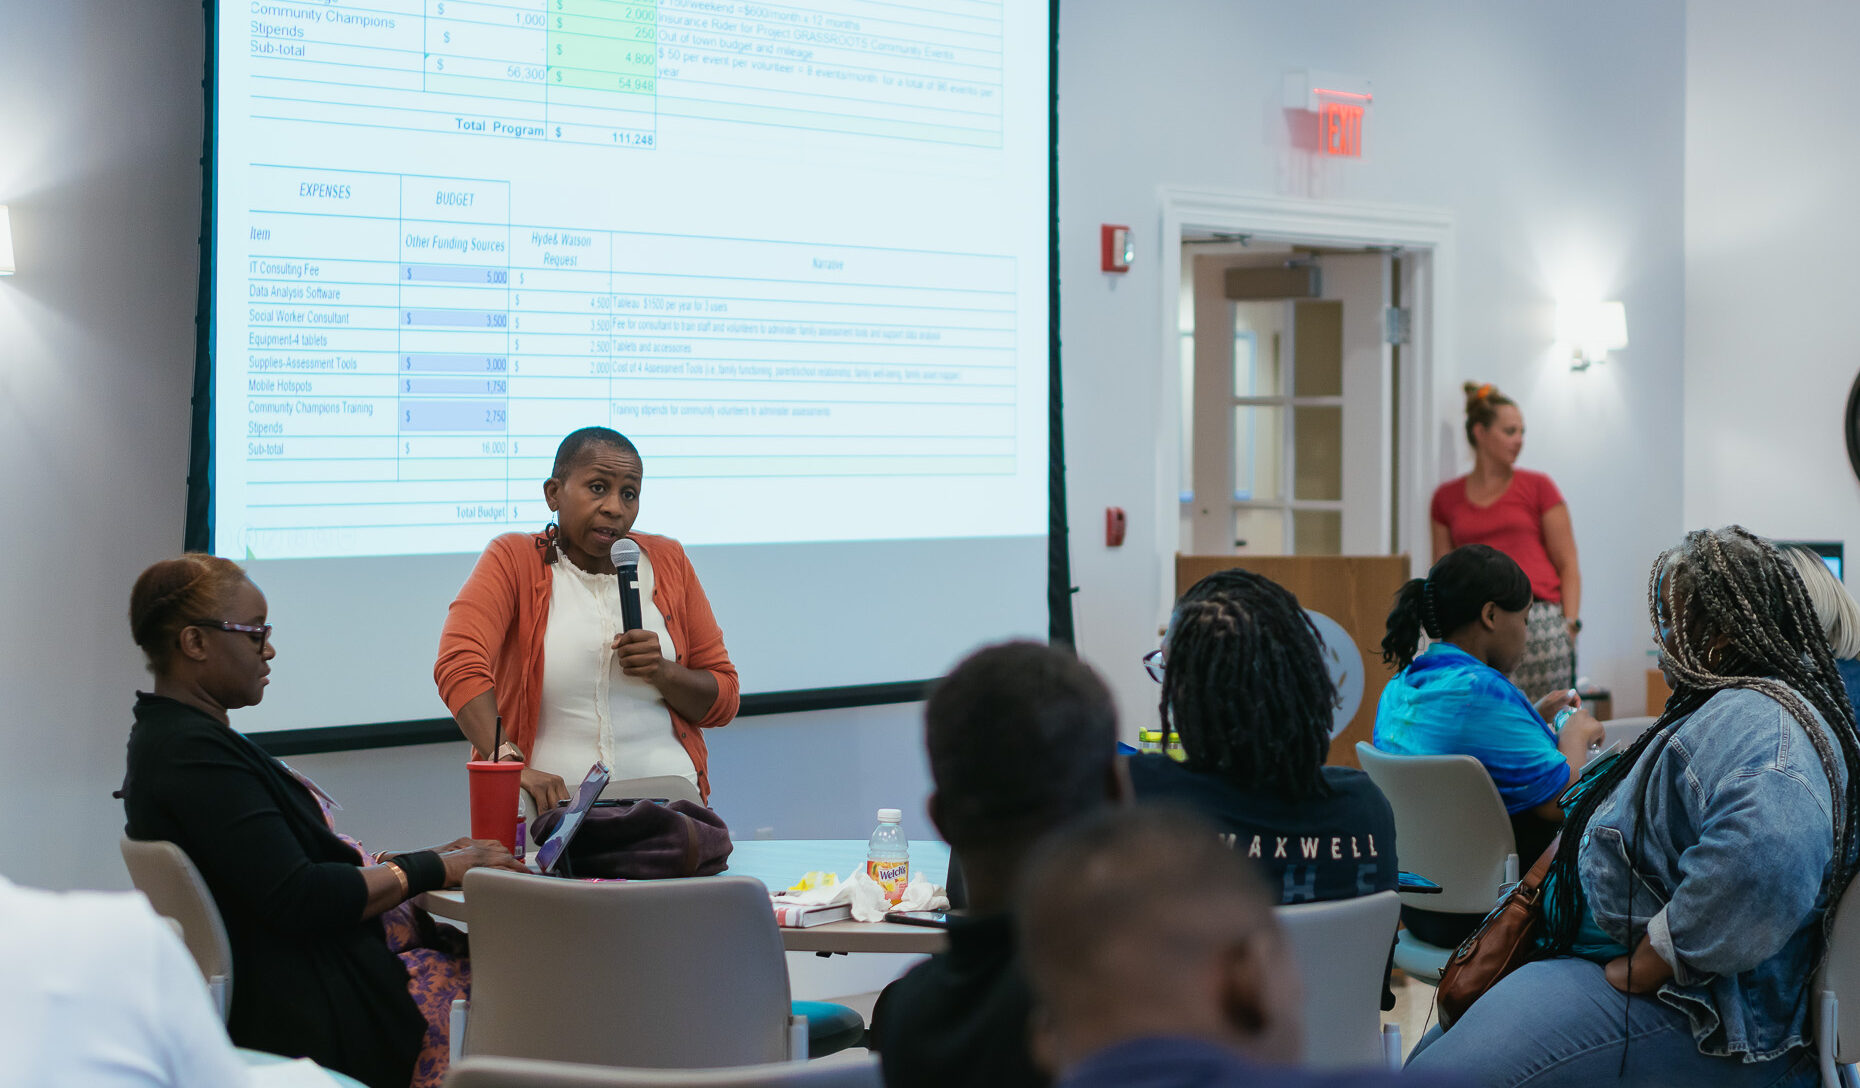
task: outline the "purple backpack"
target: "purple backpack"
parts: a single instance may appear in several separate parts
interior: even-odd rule
[[[713,875],[725,870],[732,846],[729,830],[713,810],[682,798],[665,804],[646,799],[618,805],[600,804],[588,811],[570,843],[564,861],[565,875],[587,878],[655,879]],[[561,821],[565,808],[540,814],[529,826],[532,840],[540,845]]]

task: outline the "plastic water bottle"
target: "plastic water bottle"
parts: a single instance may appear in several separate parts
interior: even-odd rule
[[[867,874],[875,882],[880,885],[887,900],[894,905],[901,899],[909,879],[908,842],[901,828],[902,813],[899,809],[888,808],[877,811],[878,823],[868,842]]]

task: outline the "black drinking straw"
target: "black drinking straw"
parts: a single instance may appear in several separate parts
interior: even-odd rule
[[[501,762],[501,750],[503,743],[502,739],[503,733],[501,714],[496,716],[493,753],[493,762]]]

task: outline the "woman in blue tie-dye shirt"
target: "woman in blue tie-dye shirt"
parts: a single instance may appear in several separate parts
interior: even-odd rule
[[[1474,544],[1455,549],[1434,565],[1427,578],[1411,580],[1398,592],[1383,642],[1384,660],[1400,670],[1382,692],[1374,729],[1375,747],[1397,755],[1471,755],[1486,768],[1510,814],[1521,864],[1527,868],[1547,847],[1563,821],[1558,798],[1586,763],[1590,746],[1601,741],[1601,724],[1580,707],[1573,691],[1557,691],[1534,706],[1507,677],[1524,651],[1531,594],[1529,579],[1513,560],[1490,546]],[[1403,918],[1419,939],[1452,947],[1476,926],[1479,918],[1408,909]],[[1572,710],[1558,731],[1550,722],[1566,707]],[[1423,634],[1432,641],[1422,653]]]

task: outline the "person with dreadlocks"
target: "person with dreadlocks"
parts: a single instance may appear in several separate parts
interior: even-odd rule
[[[1494,547],[1475,543],[1454,550],[1436,563],[1425,578],[1411,580],[1398,591],[1382,645],[1384,661],[1399,670],[1382,691],[1372,739],[1377,748],[1398,755],[1470,755],[1486,768],[1510,815],[1520,861],[1526,868],[1542,854],[1561,826],[1564,815],[1556,800],[1586,763],[1591,745],[1601,742],[1602,728],[1566,687],[1533,704],[1508,677],[1525,648],[1531,582],[1515,561]],[[1452,948],[1475,928],[1481,916],[1453,914],[1403,907],[1404,922],[1420,940]],[[1559,732],[1550,722],[1565,708],[1573,709]],[[1418,654],[1423,634],[1434,642]]]
[[[1650,616],[1674,691],[1657,722],[1620,757],[1598,765],[1565,799],[1569,816],[1544,888],[1539,959],[1504,977],[1443,1034],[1431,1031],[1409,1062],[1413,1069],[1464,1072],[1483,1084],[1555,1086],[1596,1084],[1810,1085],[1819,1076],[1810,1034],[1811,978],[1825,956],[1831,911],[1855,873],[1860,737],[1828,644],[1799,575],[1770,543],[1736,526],[1692,533],[1655,563],[1649,582]]]
[[[1389,802],[1361,770],[1325,765],[1337,697],[1315,627],[1289,591],[1256,573],[1234,569],[1212,573],[1192,586],[1175,606],[1161,648],[1144,659],[1162,689],[1159,711],[1164,735],[1179,737],[1186,759],[1181,764],[1163,755],[1140,755],[1130,759],[1130,775],[1137,802],[1182,804],[1213,820],[1231,847],[1260,865],[1280,903],[1342,899],[1395,888],[1397,879],[1394,821]]]

